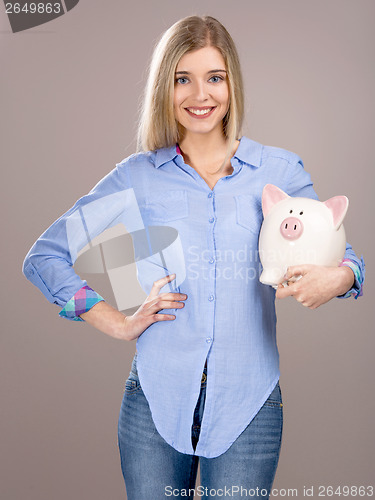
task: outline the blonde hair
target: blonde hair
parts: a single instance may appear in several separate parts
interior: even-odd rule
[[[209,46],[213,46],[219,50],[224,60],[226,66],[229,89],[229,109],[223,120],[223,131],[228,143],[228,150],[225,162],[229,156],[235,140],[240,136],[244,112],[244,101],[243,82],[238,54],[234,43],[230,35],[222,24],[214,18],[209,16],[189,16],[178,21],[169,28],[161,37],[154,50],[150,65],[148,78],[142,102],[138,131],[138,140],[137,147],[138,151],[147,151],[171,146],[182,139],[182,130],[174,115],[173,100],[176,68],[180,59],[185,54]]]

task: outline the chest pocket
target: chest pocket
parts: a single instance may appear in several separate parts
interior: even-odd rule
[[[254,234],[258,235],[260,230],[261,225],[263,221],[263,215],[260,200],[259,202],[255,196],[244,194],[235,196],[236,208],[236,220],[239,225],[245,228]]]
[[[188,199],[186,190],[171,190],[167,191],[162,191],[153,193],[148,196],[145,201],[145,207],[148,218],[153,221],[158,222],[167,222],[185,218],[189,215]]]

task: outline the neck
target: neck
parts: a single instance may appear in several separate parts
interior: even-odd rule
[[[228,145],[226,137],[222,134],[190,134],[185,136],[179,143],[180,148],[184,154],[193,164],[205,163],[209,163],[222,160],[226,152]]]

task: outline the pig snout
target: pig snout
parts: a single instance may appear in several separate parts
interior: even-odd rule
[[[303,224],[298,218],[294,217],[289,217],[284,219],[280,227],[280,231],[283,237],[289,240],[294,240],[299,238],[303,232]]]

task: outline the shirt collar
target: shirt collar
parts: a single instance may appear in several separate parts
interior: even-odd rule
[[[243,163],[256,167],[260,167],[263,146],[259,143],[248,138],[243,135],[240,140],[240,143],[234,156]],[[172,146],[167,148],[163,148],[156,150],[154,162],[156,169],[168,162],[174,160],[178,154],[176,148],[176,144]]]

